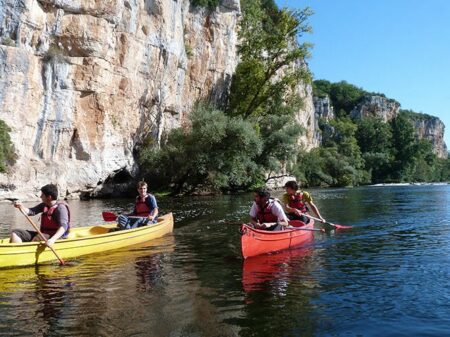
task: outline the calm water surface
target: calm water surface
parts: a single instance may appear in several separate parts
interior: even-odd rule
[[[313,196],[324,217],[335,222],[355,226],[350,230],[317,235],[311,247],[245,260],[240,257],[240,238],[237,224],[247,219],[252,195],[186,198],[159,198],[159,205],[163,212],[173,211],[175,218],[174,235],[156,240],[145,246],[71,260],[64,268],[53,264],[37,267],[0,270],[0,335],[15,336],[422,336],[450,336],[450,208],[450,186],[401,186],[346,189],[313,190]],[[101,223],[101,210],[129,211],[132,200],[109,201],[69,201],[75,226]],[[22,215],[7,204],[0,204],[3,216],[0,222],[0,234],[6,237],[11,227],[24,227],[26,222]]]

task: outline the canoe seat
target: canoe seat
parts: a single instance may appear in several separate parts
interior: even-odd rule
[[[88,237],[103,234],[108,233],[110,229],[102,226],[95,226],[87,230],[78,231],[74,231],[69,234],[68,239],[74,239]]]

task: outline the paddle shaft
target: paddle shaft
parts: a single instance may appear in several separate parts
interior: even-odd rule
[[[40,236],[47,246],[54,254],[60,262],[61,266],[62,265],[66,264],[64,262],[57,253],[53,247],[49,246],[48,245],[48,241],[44,235],[42,233],[39,228],[28,215],[29,214],[26,214],[22,207],[18,207],[21,212],[27,219],[37,232],[39,236]]]
[[[338,225],[325,221],[323,221],[320,219],[309,215],[305,213],[302,213],[302,215],[304,215],[309,218],[312,219],[317,220],[317,221],[331,225],[332,227],[339,228],[351,228],[350,226],[346,226]]]

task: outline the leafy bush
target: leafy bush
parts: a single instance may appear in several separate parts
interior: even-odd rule
[[[53,63],[67,63],[68,61],[62,48],[55,44],[52,44],[44,55],[43,58],[44,62]]]
[[[140,162],[143,173],[149,180],[158,182],[160,187],[170,186],[174,192],[191,192],[200,186],[215,190],[236,190],[243,189],[256,183],[262,179],[262,173],[254,160],[262,151],[262,141],[251,123],[244,121],[240,118],[230,117],[226,115],[221,111],[205,105],[199,105],[190,117],[192,125],[190,130],[176,129],[170,132],[165,143],[160,150],[148,148],[141,153]]]
[[[220,4],[220,0],[191,0],[191,4],[194,6],[201,7],[205,7],[214,8],[218,6]]]

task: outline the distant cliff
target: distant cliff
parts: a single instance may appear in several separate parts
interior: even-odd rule
[[[416,136],[420,139],[425,139],[430,141],[433,146],[433,152],[440,158],[447,158],[448,154],[447,147],[444,141],[444,135],[445,125],[438,117],[417,113],[411,111],[407,114],[413,123]],[[367,94],[361,97],[358,103],[354,106],[349,115],[353,119],[361,119],[369,117],[378,117],[387,122],[396,117],[400,110],[400,103],[393,99],[378,95]],[[328,96],[322,97],[314,97],[315,104],[314,104],[317,117],[329,120],[334,118],[333,106]]]

